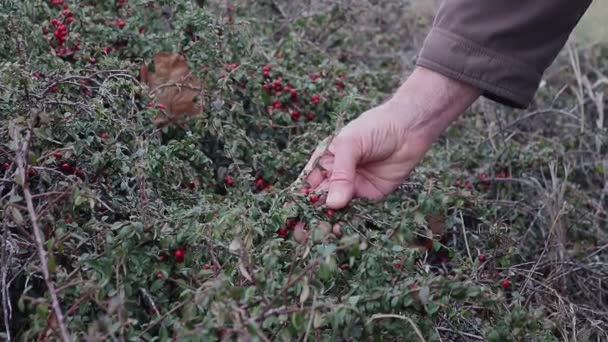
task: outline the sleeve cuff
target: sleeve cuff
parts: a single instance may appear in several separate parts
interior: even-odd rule
[[[511,58],[489,50],[471,41],[450,32],[445,31],[438,27],[433,27],[425,40],[416,64],[462,82],[467,83],[480,89],[485,97],[505,105],[517,108],[524,108],[528,106],[537,90],[543,74],[534,68]]]

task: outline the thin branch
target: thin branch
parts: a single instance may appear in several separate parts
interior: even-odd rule
[[[32,197],[27,179],[26,164],[26,159],[31,132],[27,130],[23,139],[20,143],[16,158],[19,174],[22,178],[22,188],[27,207],[28,212],[34,232],[37,251],[41,262],[41,269],[45,282],[50,294],[52,303],[52,308],[55,315],[60,332],[62,341],[67,342],[71,341],[70,335],[64,321],[64,316],[61,309],[54,284],[50,276],[47,257],[47,253],[44,247],[44,239],[43,234],[38,224],[37,215],[33,204]]]
[[[374,321],[372,320],[391,318],[398,319],[406,321],[411,325],[417,336],[421,342],[426,342],[425,338],[424,337],[419,329],[415,323],[408,317],[395,314],[374,314],[369,320],[369,322]]]

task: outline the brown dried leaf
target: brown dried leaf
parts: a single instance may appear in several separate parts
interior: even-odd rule
[[[178,53],[164,52],[158,52],[153,57],[154,72],[152,72],[146,64],[142,66],[140,72],[140,78],[142,82],[147,84],[149,88],[150,94],[156,98],[157,102],[165,106],[169,117],[165,118],[160,117],[155,120],[158,126],[165,125],[182,119],[183,115],[192,116],[200,113],[203,106],[201,102],[202,84],[192,73],[188,67],[185,57]]]

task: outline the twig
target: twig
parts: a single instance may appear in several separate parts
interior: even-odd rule
[[[41,264],[41,269],[43,276],[51,297],[52,306],[61,335],[61,339],[65,342],[71,341],[70,335],[64,321],[64,316],[62,312],[54,285],[50,276],[47,257],[47,253],[44,247],[44,241],[43,234],[38,224],[36,211],[33,204],[32,197],[27,180],[26,163],[26,158],[31,131],[27,130],[22,141],[20,142],[16,157],[19,173],[22,178],[22,188],[30,219],[34,232],[37,249]],[[19,131],[17,135],[21,133]]]
[[[9,257],[8,256],[9,252],[8,243],[8,228],[4,226],[2,238],[2,251],[1,255],[2,269],[2,295],[3,299],[2,303],[3,309],[3,315],[7,342],[11,342],[10,325],[10,315],[9,311],[10,303],[9,293],[9,288],[7,285],[8,262]]]
[[[403,320],[408,322],[412,327],[421,342],[427,342],[419,329],[415,323],[408,317],[395,314],[374,314],[369,320],[369,322],[379,319],[392,318]]]
[[[440,331],[443,331],[453,333],[457,333],[464,336],[478,340],[483,340],[485,339],[481,336],[476,335],[468,333],[462,332],[457,332],[451,329],[442,327],[437,327],[436,329]]]
[[[462,211],[459,211],[461,223],[462,231],[463,236],[467,252],[471,262],[473,262],[473,258],[471,254],[467,236],[466,229],[463,216],[462,213]]]
[[[140,333],[138,337],[139,339],[143,338],[143,335],[147,332],[153,327],[164,320],[167,317],[185,305],[189,301],[184,301],[174,307],[163,315],[152,322]]]

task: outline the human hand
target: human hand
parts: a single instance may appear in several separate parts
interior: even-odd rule
[[[326,205],[331,208],[338,209],[347,205],[351,199],[357,197],[378,200],[383,198],[398,187],[424,155],[438,137],[457,116],[467,108],[480,95],[479,90],[423,68],[417,68],[391,100],[364,113],[344,127],[329,143],[327,147],[321,146],[314,152],[304,171],[305,181],[312,190],[319,192],[327,192]]]

